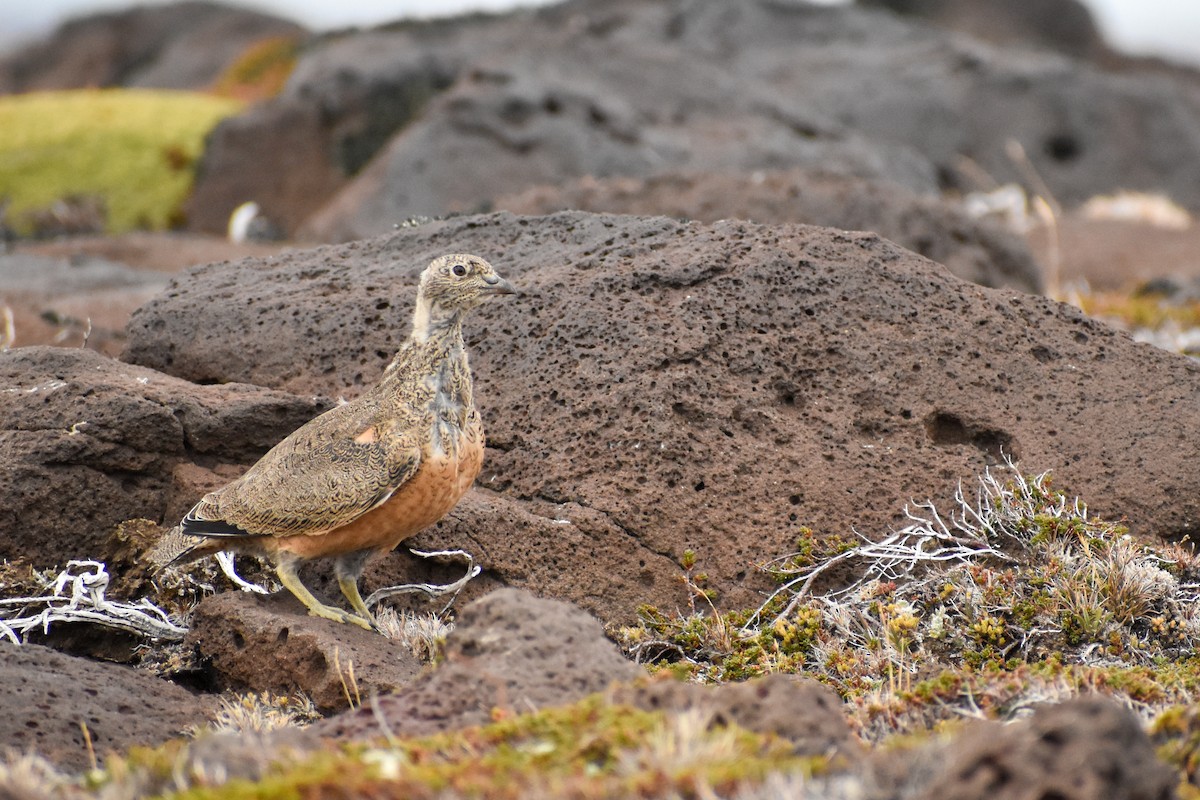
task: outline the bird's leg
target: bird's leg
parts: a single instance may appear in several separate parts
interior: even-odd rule
[[[344,623],[351,623],[369,630],[373,627],[370,621],[357,615],[322,603],[301,583],[297,571],[299,559],[284,557],[280,558],[276,566],[276,572],[282,585],[286,588],[304,604],[311,615]]]
[[[341,556],[335,560],[335,573],[340,589],[355,611],[374,626],[374,618],[360,594],[358,582],[366,562],[374,550],[370,548]]]

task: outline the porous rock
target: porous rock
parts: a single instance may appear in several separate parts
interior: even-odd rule
[[[135,745],[152,746],[181,735],[192,726],[203,725],[216,708],[213,699],[194,696],[178,686],[133,668],[69,656],[32,644],[19,646],[0,640],[0,742],[17,751],[33,751],[62,768],[82,772],[91,766],[88,748],[88,739],[101,765],[110,752],[123,752]]]
[[[314,617],[290,593],[283,591],[267,597],[231,591],[204,599],[195,609],[184,645],[194,649],[221,689],[264,691],[285,695],[302,692],[322,711],[340,710],[376,694],[404,686],[420,671],[421,663],[403,644],[355,626]]]
[[[538,597],[527,591],[503,588],[465,607],[445,644],[445,661],[396,694],[379,698],[376,703],[318,722],[313,728],[318,735],[342,739],[375,738],[389,731],[396,736],[419,736],[490,722],[494,710],[516,713],[570,703],[622,681],[630,680],[644,674],[641,668],[626,660],[604,633],[599,620],[567,603]]]
[[[69,559],[101,557],[112,526],[129,519],[146,518],[163,523],[164,508],[181,506],[174,494],[173,470],[182,463],[249,463],[301,423],[328,407],[328,402],[246,385],[197,386],[180,379],[111,359],[89,350],[31,346],[0,353],[0,532],[0,558],[23,558],[37,567],[63,566]]]
[[[1004,726],[993,722],[978,723],[966,729],[936,753],[938,772],[917,796],[931,800],[1015,800],[1032,797],[1071,800],[1105,800],[1112,797],[1133,800],[1166,800],[1173,797],[1177,778],[1172,769],[1157,760],[1153,747],[1134,713],[1103,697],[1082,697],[1059,704],[1040,707],[1029,720]]]
[[[657,214],[704,221],[737,218],[765,224],[801,223],[853,230],[872,231],[945,266],[957,276],[986,286],[1012,288],[1031,293],[1042,291],[1042,271],[1022,238],[998,225],[972,218],[948,200],[916,193],[899,185],[816,170],[796,169],[745,173],[666,173],[647,178],[621,177],[598,179],[589,177],[496,198],[495,207],[521,214],[545,214],[567,209],[624,214]]]
[[[577,575],[560,590],[607,621],[628,620],[642,602],[682,608],[688,600],[675,563],[691,548],[727,608],[755,606],[770,585],[754,564],[791,552],[803,526],[828,533],[879,535],[904,523],[904,505],[927,497],[946,510],[958,486],[1010,455],[1027,471],[1053,470],[1059,486],[1088,500],[1094,513],[1126,519],[1135,534],[1177,539],[1194,532],[1200,513],[1200,463],[1188,448],[1200,395],[1200,365],[1139,343],[1065,304],[961,281],[941,267],[875,236],[803,226],[765,226],[729,221],[710,224],[577,213],[525,218],[503,213],[433,222],[372,240],[287,254],[274,261],[200,268],[133,316],[126,358],[191,379],[246,381],[298,392],[353,393],[378,376],[407,331],[416,275],[432,257],[447,252],[479,252],[526,293],[484,306],[465,325],[489,444],[477,492],[486,499],[495,493],[554,523],[532,539],[521,525],[479,526],[473,537],[488,548],[494,536],[538,568]],[[587,536],[555,534],[602,520],[613,544],[588,554]],[[498,581],[522,586],[518,572],[496,572]],[[635,559],[641,571],[634,585],[626,571]]]

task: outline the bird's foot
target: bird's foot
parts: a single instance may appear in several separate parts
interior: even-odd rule
[[[380,632],[373,618],[369,619],[362,616],[345,610],[321,604],[317,606],[311,606],[307,609],[310,615],[346,624],[352,624],[370,631]]]

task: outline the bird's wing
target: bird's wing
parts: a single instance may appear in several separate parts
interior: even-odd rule
[[[418,470],[421,452],[415,438],[403,437],[385,440],[351,414],[336,414],[338,408],[305,425],[277,445],[237,481],[207,495],[189,511],[181,523],[182,533],[211,537],[238,537],[318,535],[347,524],[384,502]]]

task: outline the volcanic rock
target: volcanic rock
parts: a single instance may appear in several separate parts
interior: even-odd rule
[[[203,724],[216,709],[213,699],[194,696],[178,686],[132,668],[72,657],[32,644],[19,646],[0,640],[0,742],[17,751],[31,750],[62,768],[80,772],[90,767],[88,738],[101,765],[109,752],[123,752],[136,745],[152,746],[183,734],[190,727]]]
[[[523,47],[485,51],[347,186],[300,229],[304,236],[324,241],[353,239],[387,232],[407,217],[488,209],[496,197],[584,176],[651,176],[668,170],[740,172],[814,165],[842,174],[889,180],[918,191],[979,188],[978,175],[999,182],[1027,182],[1031,166],[1048,192],[1067,207],[1117,188],[1165,192],[1188,207],[1200,207],[1200,161],[1192,132],[1199,114],[1194,84],[1148,73],[1115,74],[1044,51],[1000,48],[875,10],[759,0],[731,5],[721,0],[656,3],[627,1],[570,3],[529,18]]]
[[[939,772],[918,796],[930,800],[1014,800],[1032,797],[1072,800],[1104,800],[1118,797],[1133,800],[1164,800],[1174,796],[1175,773],[1156,759],[1153,747],[1134,713],[1103,697],[1084,697],[1037,709],[1030,720],[1005,726],[987,721],[969,727],[938,753]]]
[[[605,636],[598,620],[565,602],[539,598],[528,592],[504,588],[464,608],[453,632],[447,637],[444,663],[394,695],[379,698],[377,702],[315,724],[312,729],[321,736],[348,739],[379,737],[387,730],[398,736],[418,736],[490,722],[494,709],[514,713],[566,704],[643,674],[641,668],[626,660]]]
[[[906,503],[927,497],[946,510],[959,485],[1010,456],[1026,471],[1054,470],[1058,486],[1087,500],[1096,514],[1126,519],[1134,534],[1178,539],[1194,533],[1200,513],[1200,462],[1189,447],[1200,393],[1200,365],[1141,344],[1068,306],[1038,297],[976,286],[877,236],[803,226],[766,226],[730,221],[706,224],[574,212],[538,218],[496,214],[433,222],[372,240],[287,254],[274,260],[199,268],[133,316],[126,359],[192,380],[249,382],[300,393],[353,394],[378,377],[407,331],[416,276],[430,259],[445,252],[480,252],[527,294],[480,309],[465,325],[489,445],[476,493],[554,521],[525,536],[521,526],[480,524],[471,541],[523,554],[525,567],[492,573],[502,583],[527,586],[522,577],[556,571],[579,579],[558,582],[567,597],[608,621],[629,620],[650,594],[681,608],[689,600],[676,565],[690,548],[728,609],[756,605],[770,585],[754,565],[791,552],[804,526],[823,533],[880,535],[901,525]],[[590,553],[587,529],[610,531]]]
[[[1079,0],[1020,0],[1016,2],[994,3],[987,0],[856,0],[861,6],[885,8],[900,14],[926,19],[939,26],[969,34],[977,38],[1003,46],[1050,49],[1074,58],[1096,60],[1107,54],[1108,49],[1100,30],[1087,6]]]
[[[266,598],[238,592],[228,592],[204,599],[194,610],[185,646],[194,648],[201,662],[212,671],[217,685],[226,689],[265,691],[287,696],[300,690],[324,711],[341,710],[376,693],[396,689],[408,683],[420,671],[421,663],[404,645],[357,627],[310,616],[298,600],[285,591]]]
[[[1041,271],[1026,245],[1016,234],[989,222],[972,219],[952,203],[933,196],[919,195],[898,185],[797,168],[789,171],[757,171],[750,174],[670,173],[648,178],[577,179],[558,186],[544,186],[496,199],[496,207],[520,214],[543,214],[570,209],[625,214],[656,214],[707,221],[736,218],[762,223],[803,223],[853,230],[872,231],[945,266],[960,277],[986,286],[1013,288],[1032,293],[1042,291]]]
[[[89,350],[29,346],[0,353],[0,532],[0,559],[24,558],[37,567],[63,566],[69,558],[98,558],[114,525],[138,517],[164,522],[163,511],[175,501],[173,471],[181,464],[250,463],[289,432],[329,406],[328,402],[245,385],[197,386],[163,374],[110,359]]]
[[[635,706],[644,710],[677,713],[696,711],[707,716],[713,726],[735,724],[753,732],[773,734],[792,742],[797,754],[819,756],[836,752],[857,753],[859,748],[851,735],[840,698],[829,688],[811,679],[776,673],[735,683],[704,685],[664,680],[637,683],[617,688],[611,695],[613,702]]]

